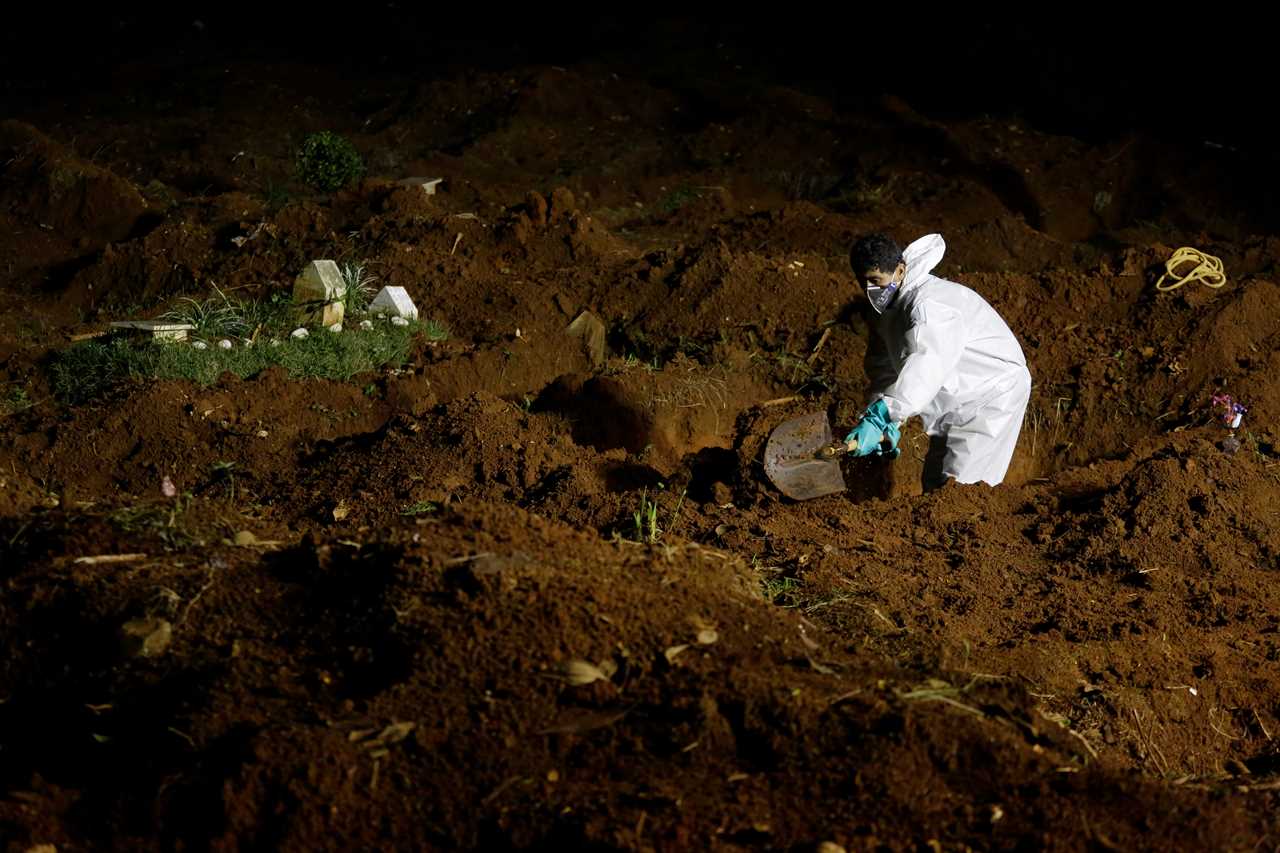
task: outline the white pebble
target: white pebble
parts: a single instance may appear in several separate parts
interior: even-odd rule
[[[219,342],[218,346],[224,350],[229,350],[233,348],[232,342],[228,339],[224,339]]]
[[[397,316],[391,317],[391,323],[394,325],[403,327],[409,325],[409,321],[403,317]]]
[[[366,331],[371,331],[374,327],[372,321],[367,319],[362,321],[359,326],[361,330]]]
[[[328,327],[328,330],[333,333],[342,333],[343,328],[341,323],[336,323]]]
[[[309,333],[306,328],[300,328],[295,329],[291,334],[291,337],[295,339],[303,339],[309,337]]]
[[[270,343],[270,346],[277,347],[281,345],[282,341],[279,339],[275,339],[273,338]]]
[[[206,350],[209,346],[203,341],[197,340],[192,343],[192,348],[199,350]]]

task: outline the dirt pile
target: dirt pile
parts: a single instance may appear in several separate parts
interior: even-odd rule
[[[10,215],[16,215],[27,224],[75,235],[83,246],[124,240],[134,232],[149,206],[134,186],[108,169],[82,159],[35,128],[19,121],[9,120],[0,125],[0,153],[6,166],[0,176],[0,191],[6,199],[19,203],[8,206]]]
[[[372,545],[317,540],[262,558],[220,546],[189,562],[142,561],[107,583],[100,570],[36,555],[7,581],[13,595],[30,595],[56,579],[57,591],[31,600],[21,621],[5,613],[6,684],[5,728],[27,733],[10,747],[4,778],[11,794],[0,809],[13,837],[70,845],[111,834],[117,844],[323,846],[335,835],[373,845],[470,846],[547,844],[792,846],[830,840],[863,848],[919,836],[978,846],[1031,835],[1044,839],[1079,836],[1083,791],[1112,790],[1109,809],[1087,808],[1096,829],[1078,837],[1127,844],[1217,839],[1226,820],[1246,832],[1259,831],[1264,793],[1222,800],[1190,788],[1175,790],[1092,767],[1087,747],[1033,709],[1034,699],[1020,686],[943,680],[853,647],[793,612],[761,605],[755,571],[731,554],[690,544],[657,549],[614,542],[498,504],[477,503],[462,512],[394,524]],[[114,639],[125,620],[142,616],[172,623],[172,642],[159,654],[129,656]],[[82,801],[72,793],[109,779],[112,790]],[[824,818],[807,814],[813,802],[824,802]],[[1146,812],[1169,819],[1153,831]],[[1009,797],[1031,783],[1036,796]]]

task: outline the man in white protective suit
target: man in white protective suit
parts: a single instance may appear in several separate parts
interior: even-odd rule
[[[998,484],[1004,479],[1018,438],[1031,389],[1031,378],[1019,343],[1003,319],[980,295],[965,286],[931,275],[946,250],[940,234],[925,235],[902,250],[893,239],[880,233],[860,238],[850,249],[850,263],[876,314],[867,364],[872,385],[871,402],[845,442],[857,441],[856,454],[897,456],[901,424],[919,414],[931,440],[923,477],[926,492],[949,482]]]

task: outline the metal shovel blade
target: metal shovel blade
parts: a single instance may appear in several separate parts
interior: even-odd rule
[[[834,442],[826,412],[820,411],[787,420],[774,429],[767,443],[764,455],[764,466],[767,476],[783,494],[796,500],[804,500],[841,492],[846,488],[837,458],[821,458],[819,454]]]

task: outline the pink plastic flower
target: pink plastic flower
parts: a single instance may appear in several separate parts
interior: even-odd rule
[[[1218,417],[1225,426],[1232,429],[1237,428],[1243,415],[1247,412],[1247,408],[1227,394],[1216,394],[1210,399],[1213,410],[1220,410]]]

